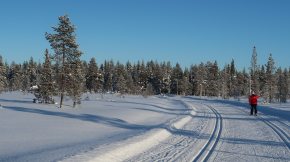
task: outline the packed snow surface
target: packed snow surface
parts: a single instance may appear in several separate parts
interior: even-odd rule
[[[266,105],[258,104],[258,116],[250,116],[246,98],[239,100],[224,100],[216,98],[204,98],[185,96],[153,96],[149,97],[113,94],[87,94],[83,96],[82,104],[73,109],[71,101],[67,98],[62,109],[57,105],[49,105],[32,102],[34,97],[32,94],[24,94],[20,91],[0,94],[0,161],[201,161],[205,160],[212,161],[290,161],[289,137],[290,133],[290,104],[270,104]]]

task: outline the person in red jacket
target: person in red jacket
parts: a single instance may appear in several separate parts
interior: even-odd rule
[[[253,91],[251,96],[249,96],[249,103],[251,107],[251,111],[250,113],[252,116],[254,111],[254,115],[257,115],[257,108],[258,100],[259,96],[257,95],[256,95]]]

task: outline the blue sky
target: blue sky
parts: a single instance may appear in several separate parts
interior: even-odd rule
[[[12,60],[20,64],[31,57],[40,62],[44,61],[44,51],[47,47],[53,53],[45,37],[45,32],[52,32],[51,27],[57,25],[59,16],[68,14],[72,22],[77,28],[77,41],[84,54],[81,59],[89,61],[94,56],[99,64],[111,59],[124,63],[129,60],[133,62],[144,60],[171,61],[173,65],[177,62],[185,67],[202,62],[217,60],[221,68],[234,59],[237,67],[240,69],[249,67],[253,46],[257,46],[258,64],[266,64],[270,52],[278,66],[289,68],[290,44],[290,1],[286,0],[189,0],[52,0],[46,1],[42,0],[0,0],[0,53],[9,64]]]

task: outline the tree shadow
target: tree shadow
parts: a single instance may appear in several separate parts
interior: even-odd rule
[[[14,100],[6,99],[0,99],[0,102],[8,102],[21,103],[33,103],[33,102],[32,98],[30,101],[24,100],[18,100],[12,99]]]

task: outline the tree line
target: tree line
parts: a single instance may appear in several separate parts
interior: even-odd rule
[[[228,98],[233,97],[247,96],[253,91],[264,98],[266,102],[286,102],[289,97],[290,83],[290,69],[277,67],[271,53],[265,65],[258,65],[256,46],[253,50],[250,69],[237,70],[234,60],[220,68],[217,61],[197,64],[189,67],[182,68],[179,62],[172,66],[171,62],[144,61],[140,61],[133,63],[129,61],[124,64],[111,60],[107,60],[100,64],[97,63],[95,58],[91,58],[88,62],[80,59],[82,52],[78,49],[78,45],[76,42],[75,29],[67,15],[59,17],[59,24],[53,28],[53,33],[46,33],[45,36],[49,42],[53,51],[52,55],[47,48],[44,52],[44,63],[38,63],[31,57],[29,61],[24,61],[21,65],[14,62],[10,64],[2,62],[4,58],[0,57],[0,91],[15,91],[20,90],[24,92],[31,92],[33,86],[37,86],[37,90],[33,90],[37,98],[46,103],[53,103],[52,96],[57,95],[61,97],[60,107],[61,107],[64,96],[71,96],[74,106],[80,103],[82,94],[87,92],[94,93],[104,93],[108,92],[126,94],[156,95],[161,94],[190,95]]]

